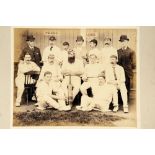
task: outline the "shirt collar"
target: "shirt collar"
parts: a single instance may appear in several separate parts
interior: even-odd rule
[[[27,46],[29,47],[29,48],[33,50],[35,48],[33,47]]]

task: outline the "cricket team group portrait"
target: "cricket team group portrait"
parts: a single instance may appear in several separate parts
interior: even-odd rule
[[[44,127],[65,126],[74,127],[78,126],[85,127],[137,127],[137,99],[136,95],[137,87],[137,73],[136,69],[137,63],[137,28],[126,27],[122,28],[100,27],[54,27],[50,28],[44,27],[14,27],[13,30],[13,83],[13,127],[28,127],[39,126]]]

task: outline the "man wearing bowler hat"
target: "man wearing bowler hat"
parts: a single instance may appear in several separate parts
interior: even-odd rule
[[[124,68],[126,81],[125,83],[127,88],[128,94],[128,98],[129,100],[130,86],[130,81],[133,76],[133,69],[137,68],[136,67],[136,58],[135,53],[132,49],[128,47],[129,37],[128,39],[127,35],[121,35],[120,38],[119,42],[121,43],[121,47],[118,51],[118,64],[120,65]]]
[[[75,52],[75,57],[78,59],[82,60],[85,65],[87,62],[87,51],[85,47],[83,45],[84,41],[83,36],[79,35],[78,34],[76,41],[76,45],[74,49],[73,49]]]
[[[23,61],[24,59],[25,54],[28,53],[30,54],[31,58],[32,61],[36,63],[40,68],[41,64],[41,58],[42,60],[40,50],[38,47],[34,46],[35,37],[32,35],[28,35],[26,40],[27,44],[27,47],[24,48],[20,56],[20,60]]]
[[[62,62],[62,54],[60,48],[56,46],[56,37],[54,36],[50,36],[49,39],[49,46],[46,47],[43,52],[42,60],[44,64],[48,62],[48,57],[51,53],[52,54],[55,56],[55,61],[58,65],[59,64]]]

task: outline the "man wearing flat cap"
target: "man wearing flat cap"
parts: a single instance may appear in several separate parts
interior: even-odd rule
[[[19,59],[22,61],[24,60],[24,57],[26,53],[29,53],[31,57],[31,61],[35,62],[40,68],[41,66],[41,58],[42,60],[40,50],[38,47],[34,46],[35,37],[32,35],[28,35],[26,40],[27,44],[27,47],[24,48],[21,54]]]
[[[46,47],[43,52],[42,60],[44,64],[48,61],[48,58],[49,54],[53,54],[55,56],[55,60],[57,64],[60,64],[62,61],[62,54],[60,48],[56,46],[56,37],[54,36],[50,36],[49,39],[49,46]]]
[[[128,39],[127,35],[121,35],[120,38],[119,42],[121,43],[121,47],[118,51],[118,64],[124,68],[126,81],[125,83],[127,88],[128,94],[128,98],[129,100],[130,86],[130,81],[133,76],[133,69],[137,68],[136,67],[136,58],[135,53],[132,49],[128,47],[129,37]]]
[[[76,45],[74,49],[73,49],[75,52],[75,57],[78,59],[82,60],[85,65],[87,62],[87,51],[85,47],[83,46],[84,42],[83,36],[79,35],[78,34],[76,41]]]

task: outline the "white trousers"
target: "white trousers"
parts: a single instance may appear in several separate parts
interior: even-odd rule
[[[52,96],[46,95],[42,97],[38,97],[38,102],[40,107],[42,107],[46,108],[48,104],[51,108],[52,107],[56,109],[59,109],[61,107],[65,107],[66,106],[65,101],[66,100],[56,100],[51,97]]]
[[[118,90],[120,90],[121,95],[123,103],[123,107],[128,107],[127,93],[127,89],[126,88],[125,83],[122,83],[117,86],[110,84],[109,85],[111,88],[117,91]],[[116,96],[114,93],[113,98],[113,100],[115,104],[114,105],[114,106],[118,106],[118,92]]]
[[[97,108],[101,110],[102,111],[107,111],[109,108],[109,103],[106,101],[98,99],[93,97],[93,98],[86,95],[82,95],[81,99],[81,103],[80,107],[81,105],[81,110],[85,111],[89,111],[95,108]]]
[[[16,103],[20,103],[21,101],[22,96],[24,91],[24,87],[25,77],[24,75],[20,75],[16,77],[18,78],[15,79],[15,83],[17,87],[17,94]],[[35,80],[31,78],[31,81],[28,81],[33,84],[35,81]]]
[[[16,102],[20,103],[21,102],[21,98],[23,94],[24,90],[24,76],[20,76],[15,79],[15,83],[17,87],[17,95]]]
[[[71,76],[71,83],[73,86],[73,101],[74,99],[78,93],[80,89],[81,83],[81,78],[77,76]],[[62,82],[62,88],[64,92],[66,97],[68,97],[68,88],[67,87],[69,83],[69,76],[65,76],[64,80]]]
[[[98,81],[98,78],[90,78],[92,79],[88,79],[88,81],[83,83],[80,88],[81,93],[86,95],[87,93],[87,89],[91,87],[95,87],[93,86],[97,85]]]

